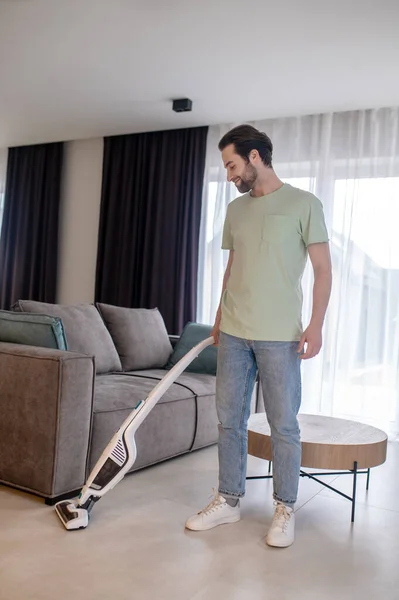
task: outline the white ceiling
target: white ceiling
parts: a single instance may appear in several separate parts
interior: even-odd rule
[[[372,107],[399,105],[399,0],[180,0],[0,0],[0,146],[24,144],[208,124],[237,122],[272,117]],[[187,96],[193,100],[193,113],[174,114],[170,99]]]

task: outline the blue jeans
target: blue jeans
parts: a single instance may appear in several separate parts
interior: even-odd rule
[[[274,342],[246,340],[220,333],[216,387],[216,405],[219,422],[219,493],[225,497],[236,498],[244,496],[245,490],[247,463],[247,424],[250,413],[250,405],[258,370],[261,382],[266,414],[271,430],[273,466],[273,479],[274,499],[292,507],[297,498],[301,457],[300,432],[297,417],[301,402],[301,360],[297,352],[298,342]]]

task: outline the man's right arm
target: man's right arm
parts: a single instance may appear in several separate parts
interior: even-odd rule
[[[230,250],[228,262],[225,272],[223,280],[222,290],[221,297],[218,309],[216,315],[215,323],[212,330],[211,334],[214,338],[215,342],[215,346],[219,344],[220,325],[221,319],[221,310],[222,298],[227,286],[227,282],[229,278],[234,257],[234,250]]]

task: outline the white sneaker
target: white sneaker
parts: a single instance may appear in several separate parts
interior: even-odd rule
[[[295,526],[295,515],[293,509],[280,503],[275,503],[275,514],[270,528],[266,538],[267,545],[282,548],[290,546],[294,542],[295,532],[294,534]]]
[[[186,522],[185,527],[190,530],[195,531],[201,531],[208,530],[223,524],[234,523],[240,520],[240,507],[239,500],[235,508],[229,505],[224,497],[220,496],[217,491],[214,490],[214,498],[203,510],[189,518]]]

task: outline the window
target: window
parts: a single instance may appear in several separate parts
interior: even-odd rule
[[[330,328],[337,327],[336,349],[330,348],[331,356],[329,362],[333,370],[328,378],[331,382],[335,376],[335,410],[343,416],[355,417],[360,414],[371,423],[394,421],[396,408],[396,380],[399,363],[397,339],[399,335],[399,237],[397,233],[397,225],[399,218],[399,177],[379,178],[336,179],[334,183],[334,196],[332,222],[332,241],[331,246],[335,284],[330,305]],[[334,353],[338,358],[334,361]]]
[[[339,179],[335,181],[333,221],[333,230],[335,235],[348,238],[375,266],[385,269],[399,269],[399,237],[397,229],[399,220],[399,177],[394,177],[387,178]]]

